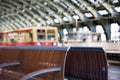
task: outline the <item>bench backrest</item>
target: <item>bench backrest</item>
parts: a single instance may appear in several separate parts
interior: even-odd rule
[[[44,47],[35,47],[31,48],[33,47],[28,47],[28,49],[26,48],[24,48],[24,51],[23,49],[22,54],[20,58],[22,59],[20,59],[21,61],[21,69],[27,73],[42,69],[57,67],[61,67],[62,70],[60,72],[50,73],[45,74],[39,77],[49,78],[47,79],[51,80],[63,80],[64,76],[64,64],[67,51],[67,48],[63,48],[57,47],[58,48],[53,47],[55,48],[46,47],[42,48]]]
[[[1,63],[14,62],[19,61],[20,50],[15,48],[7,48],[3,47],[5,48],[0,48],[0,65]]]
[[[37,70],[41,69],[57,67],[61,67],[63,69],[59,72],[53,73],[49,73],[41,76],[47,78],[49,77],[49,80],[63,80],[64,76],[64,65],[65,67],[65,75],[70,76],[71,76],[84,79],[97,80],[107,80],[108,75],[107,74],[107,61],[105,53],[103,49],[102,48],[88,47],[71,47],[70,49],[66,47],[23,47],[18,49],[16,48],[9,48],[11,49],[5,48],[0,49],[0,63],[7,62],[12,62],[20,60],[21,64],[20,68],[27,73]],[[65,64],[65,60],[66,58],[66,62]],[[67,58],[66,56],[67,53]]]
[[[90,80],[107,80],[108,75],[107,74],[108,70],[107,72],[108,68],[107,70],[107,61],[105,53],[103,49],[102,48],[88,47],[73,47],[73,49],[72,47],[68,53],[65,66],[66,66],[65,69],[65,75],[68,76],[72,76],[77,78],[81,78],[87,80],[85,79]]]

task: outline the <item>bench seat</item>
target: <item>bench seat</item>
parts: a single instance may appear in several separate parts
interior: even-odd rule
[[[50,78],[45,76],[35,76],[35,77],[32,77],[32,75],[35,75],[35,72],[34,73],[32,72],[32,75],[29,73],[29,75],[28,75],[28,73],[25,73],[23,74],[24,71],[20,70],[20,71],[18,71],[16,70],[16,71],[13,71],[13,70],[6,70],[6,69],[3,69],[3,72],[2,75],[0,75],[0,80],[3,80],[4,79],[4,80],[28,80],[26,78],[32,77],[32,78],[30,78],[29,80],[50,80]],[[48,72],[48,70],[52,70],[50,72],[58,71],[58,72],[61,71],[61,68],[49,68],[49,69],[47,68],[47,69],[41,69],[39,72],[41,71],[41,73],[44,73],[44,71],[43,70],[45,70],[46,72]],[[27,77],[27,76],[29,76]],[[26,75],[27,74],[27,75]],[[6,78],[7,77],[7,78]],[[52,80],[52,79],[51,79]],[[59,80],[59,79],[58,79]]]

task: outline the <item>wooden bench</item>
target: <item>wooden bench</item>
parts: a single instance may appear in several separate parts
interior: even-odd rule
[[[13,66],[14,65],[19,64],[18,60],[19,61],[20,50],[18,48],[14,47],[15,48],[11,47],[0,47],[0,68],[5,67],[5,66],[9,66],[12,65],[12,66],[13,67],[8,67],[11,69],[17,68],[15,67],[17,66]],[[0,70],[0,74],[1,73],[1,69]]]
[[[0,80],[40,80],[64,80],[64,74],[68,80],[82,80],[80,79],[87,80],[107,80],[107,65],[106,56],[104,51],[102,48],[88,47],[50,47],[23,47],[18,49],[20,49],[19,63],[20,63],[16,68],[12,69],[11,69],[4,67],[6,66],[2,67],[3,72],[0,76]],[[66,63],[65,61],[66,58]],[[46,73],[44,74],[41,73]],[[38,74],[42,74],[42,75],[41,75]],[[37,77],[32,77],[35,76]],[[11,51],[13,51],[12,49]]]
[[[7,66],[2,66],[0,63],[0,67],[1,67],[3,72],[2,73],[1,75],[0,73],[0,80],[63,80],[64,78],[64,64],[66,55],[68,48],[66,47],[22,47],[20,50],[19,63],[21,64],[16,64],[19,66],[17,67],[16,68],[11,70],[11,69],[5,67],[9,67]],[[10,66],[12,66],[11,64]],[[12,59],[12,56],[11,57]]]
[[[18,58],[20,54],[20,49],[19,49],[15,47],[14,48],[12,47],[1,47],[0,50],[0,64],[3,65],[4,65],[5,62],[5,64],[9,62],[10,63],[11,62],[15,62],[19,61],[19,58]]]
[[[90,47],[74,47],[70,49],[67,56],[66,60],[65,69],[65,74],[68,79],[69,80],[69,79],[72,80],[72,78],[76,79],[77,80],[81,79],[86,80],[108,80],[108,76],[107,73],[108,75],[107,60],[106,55],[103,49],[102,48]]]

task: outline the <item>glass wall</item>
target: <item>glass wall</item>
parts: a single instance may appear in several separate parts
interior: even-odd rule
[[[96,25],[96,32],[101,34],[101,40],[102,42],[106,41],[106,36],[104,32],[105,32],[102,25]]]
[[[111,27],[111,41],[116,42],[120,42],[120,27],[118,23],[112,23],[110,29]]]

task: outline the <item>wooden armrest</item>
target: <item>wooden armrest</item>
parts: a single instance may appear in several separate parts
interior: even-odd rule
[[[19,65],[21,63],[19,62],[7,62],[9,63],[4,63],[0,64],[0,68],[8,67],[9,66]]]
[[[50,68],[39,70],[33,72],[26,75],[22,78],[19,80],[27,80],[35,76],[46,73],[50,72],[61,71],[61,67],[57,67],[55,68]]]

